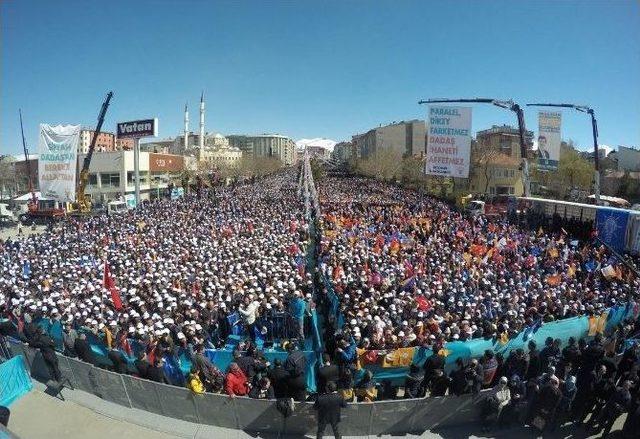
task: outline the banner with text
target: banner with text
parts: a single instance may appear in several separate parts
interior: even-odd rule
[[[80,130],[80,125],[60,125],[52,126],[48,124],[40,124],[38,174],[39,172],[39,184],[42,197],[64,202],[71,202],[75,201],[77,154]]]
[[[538,152],[538,166],[540,170],[553,171],[557,170],[560,156],[561,134],[561,113],[557,112],[539,112]]]
[[[471,135],[471,107],[437,107],[431,106],[429,110],[428,124],[429,128],[426,156],[425,174],[430,175],[467,178],[469,174]]]

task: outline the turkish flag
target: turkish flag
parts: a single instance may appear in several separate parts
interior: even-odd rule
[[[418,307],[421,311],[426,311],[430,310],[431,306],[431,303],[423,296],[417,296],[415,300],[417,301]]]
[[[118,288],[116,287],[115,282],[113,278],[110,273],[108,262],[105,262],[104,271],[103,284],[106,289],[108,289],[111,294],[112,299],[115,309],[119,311],[123,308],[121,299]]]

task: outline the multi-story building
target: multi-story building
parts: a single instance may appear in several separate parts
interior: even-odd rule
[[[338,142],[334,147],[333,151],[331,155],[332,159],[339,162],[346,162],[350,160],[355,156],[354,151],[354,144],[351,142]]]
[[[212,165],[217,168],[224,167],[235,167],[239,165],[243,155],[243,151],[235,146],[230,146],[228,139],[220,134],[216,134],[207,138],[205,141],[205,148],[198,149],[197,157],[199,164],[206,166]]]
[[[392,150],[406,156],[412,155],[420,157],[424,155],[425,151],[425,146],[426,126],[424,121],[420,120],[405,121],[395,122],[385,126],[381,126],[370,130],[365,133],[352,136],[352,142],[355,146],[358,156],[364,158],[374,155],[381,150]]]
[[[306,147],[310,158],[316,158],[326,160],[330,159],[331,155],[331,151],[328,149],[321,146],[315,146],[309,145]]]
[[[522,181],[522,172],[520,168],[522,159],[518,129],[504,125],[477,132],[476,138],[471,147],[471,160],[469,188],[473,193],[484,193],[488,195],[510,195],[521,196],[524,192]],[[529,156],[533,143],[533,131],[528,131],[524,134],[527,145],[527,155]]]
[[[100,132],[97,137],[95,148],[94,152],[109,152],[116,150],[115,134],[106,132]],[[92,140],[95,134],[95,131],[90,129],[81,129],[78,146],[78,154],[88,153]]]
[[[640,149],[629,147],[623,146],[619,146],[615,156],[617,160],[617,169],[621,171],[640,171]]]
[[[135,143],[134,139],[128,138],[116,138],[115,141],[115,149],[119,151],[126,150],[133,150],[134,145]]]
[[[85,192],[95,201],[109,201],[120,198],[127,194],[135,194],[134,151],[115,151],[113,152],[100,152],[94,153],[89,169],[89,178],[87,187]],[[177,155],[140,152],[140,187],[142,199],[151,199],[159,197],[171,182],[179,185],[179,174],[188,166],[187,158]],[[85,154],[79,154],[78,163],[83,163]]]
[[[238,148],[242,151],[243,155],[257,157],[274,157],[279,159],[286,165],[293,165],[296,161],[296,151],[295,142],[288,137],[276,134],[262,134],[253,136],[241,135],[231,135],[227,136],[230,145]]]
[[[230,146],[238,148],[243,152],[244,157],[253,157],[253,140],[251,136],[243,135],[228,135],[227,138],[229,142]]]

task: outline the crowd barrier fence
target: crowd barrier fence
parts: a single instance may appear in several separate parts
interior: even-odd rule
[[[274,401],[256,400],[243,397],[230,398],[225,395],[207,393],[198,395],[186,389],[145,380],[133,376],[117,374],[58,354],[59,366],[62,374],[76,388],[116,404],[190,422],[242,430],[249,432],[289,435],[312,434],[316,428],[316,415],[312,402],[296,403],[294,413],[285,419],[277,409]],[[371,403],[349,403],[342,413],[341,432],[345,435],[363,436],[369,435],[419,433],[444,427],[475,422],[477,397],[465,395],[430,398],[383,401]],[[8,340],[13,355],[22,355],[33,378],[45,381],[50,378],[41,354],[34,349],[16,340]]]

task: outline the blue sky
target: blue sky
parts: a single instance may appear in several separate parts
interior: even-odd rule
[[[184,101],[190,101],[192,130],[197,127],[197,101],[203,88],[207,98],[207,130],[228,133],[278,132],[296,138],[325,137],[340,141],[385,122],[425,117],[426,108],[417,105],[418,99],[433,97],[485,97],[512,98],[519,102],[546,101],[585,103],[597,109],[602,145],[640,145],[640,7],[637,1],[325,1],[321,2],[231,1],[226,2],[192,1],[54,1],[9,0],[1,2],[2,42],[0,153],[21,152],[18,107],[23,109],[27,142],[35,152],[39,123],[70,123],[94,126],[100,105],[108,89],[115,92],[103,129],[114,131],[117,121],[156,116],[160,119],[160,138],[181,133]],[[584,149],[591,144],[590,126],[586,114],[564,111],[563,137],[574,139]],[[480,104],[473,109],[473,130],[484,129],[492,124],[515,123],[510,112]],[[537,129],[537,110],[527,111],[527,127]]]

